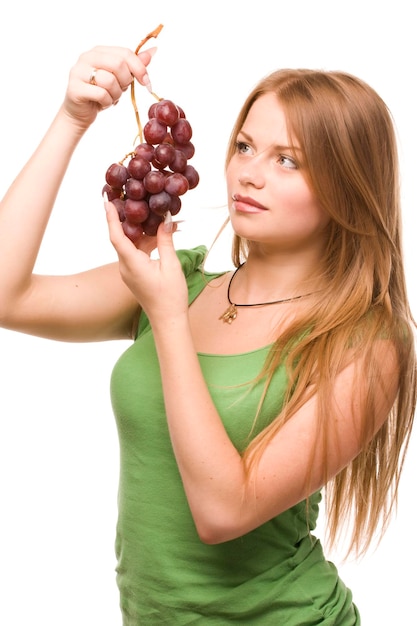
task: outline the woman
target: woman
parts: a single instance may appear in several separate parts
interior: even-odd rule
[[[231,137],[226,169],[230,219],[235,235],[232,251],[236,272],[209,273],[204,270],[205,247],[175,252],[172,237],[175,227],[169,215],[155,237],[144,236],[138,250],[124,234],[115,205],[105,202],[110,235],[119,262],[68,277],[33,275],[33,268],[55,197],[74,150],[100,109],[116,103],[133,77],[149,86],[146,68],[152,55],[118,48],[96,48],[82,55],[72,71],[64,102],[40,146],[2,200],[0,219],[1,244],[0,275],[2,298],[0,317],[3,327],[59,340],[90,341],[133,338],[133,344],[116,363],[111,380],[112,400],[120,438],[121,463],[116,551],[124,626],[163,624],[336,624],[346,626],[361,623],[353,599],[313,534],[323,487],[328,502],[330,539],[334,541],[349,513],[354,514],[351,550],[365,551],[380,526],[388,522],[411,429],[416,397],[413,322],[407,299],[401,246],[397,156],[392,121],[385,105],[370,87],[346,73],[281,70],[262,80],[245,101]],[[36,183],[45,193],[28,200],[26,190]],[[157,245],[158,259],[148,256]]]

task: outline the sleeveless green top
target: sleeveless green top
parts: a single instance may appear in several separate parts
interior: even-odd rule
[[[111,395],[120,441],[119,513],[116,539],[117,575],[124,626],[226,625],[235,622],[248,625],[295,626],[353,626],[361,623],[350,592],[340,579],[334,565],[324,558],[320,541],[311,534],[316,524],[320,493],[311,496],[308,515],[304,501],[242,537],[216,545],[205,545],[198,537],[187,502],[171,445],[166,420],[159,368],[152,331],[147,317],[142,313],[136,340],[118,360],[111,376]],[[211,395],[233,443],[241,451],[249,440],[279,413],[286,384],[284,367],[277,370],[264,402],[256,428],[251,432],[253,421],[263,389],[262,381],[254,387],[252,383],[263,364],[268,351],[268,346],[248,353],[228,355],[199,354],[199,361]],[[191,250],[178,252],[189,288],[189,303],[193,301],[216,274],[205,273],[200,269],[207,249],[202,246]]]

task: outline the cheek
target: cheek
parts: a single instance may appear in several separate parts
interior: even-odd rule
[[[325,226],[329,223],[330,219],[329,214],[322,207],[321,203],[312,189],[308,183],[304,178],[304,183],[302,191],[302,195],[304,196],[304,201],[306,213],[311,216],[311,220],[316,221],[318,226]]]
[[[324,213],[316,196],[303,176],[298,179],[296,186],[293,189],[292,199],[294,205],[294,209],[298,210],[301,212],[305,212],[306,218],[309,214],[312,218],[314,216],[318,217],[323,215]]]
[[[303,227],[307,230],[321,230],[326,227],[330,220],[329,216],[321,206],[311,191],[308,186],[301,185],[296,190],[292,189],[287,189],[285,193],[281,197],[282,204],[286,206],[288,217],[302,229]]]
[[[306,218],[307,220],[309,215],[311,223],[316,225],[318,229],[326,227],[330,220],[330,217],[326,211],[322,207],[320,203],[308,187],[305,193],[305,204]]]

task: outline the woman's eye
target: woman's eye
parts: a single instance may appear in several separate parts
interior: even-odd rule
[[[250,149],[248,144],[244,142],[240,141],[237,141],[235,145],[236,145],[236,151],[240,153],[245,153],[249,152]]]
[[[290,169],[298,169],[298,167],[295,161],[290,157],[284,155],[280,155],[279,154],[278,161],[283,167]]]

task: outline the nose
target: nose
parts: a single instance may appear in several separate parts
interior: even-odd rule
[[[264,176],[264,167],[261,162],[261,160],[256,158],[257,157],[252,157],[241,169],[238,176],[238,181],[242,186],[251,185],[257,188],[261,188],[264,184],[265,179]]]

